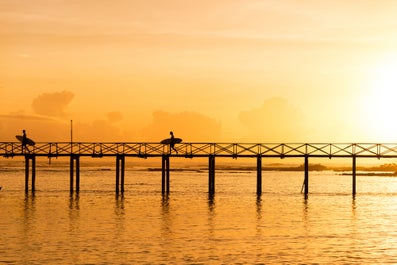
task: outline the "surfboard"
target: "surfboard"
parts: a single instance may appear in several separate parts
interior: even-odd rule
[[[31,146],[35,145],[35,143],[32,139],[28,138],[26,138],[26,141],[27,145],[31,145]],[[23,140],[23,136],[19,135],[16,135],[16,139],[18,139],[21,143]]]
[[[171,138],[168,138],[163,140],[159,143],[164,144],[170,144],[171,142]],[[182,141],[182,139],[180,138],[174,138],[174,143],[181,143]]]

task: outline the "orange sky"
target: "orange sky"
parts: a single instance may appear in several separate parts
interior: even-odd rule
[[[206,1],[165,1],[43,0],[25,1],[1,0],[0,5],[0,141],[15,141],[14,135],[26,128],[29,136],[37,141],[68,141],[70,137],[70,120],[73,120],[74,141],[156,141],[168,137],[170,129],[185,141],[268,142],[397,142],[396,104],[397,78],[397,1],[337,0],[280,1],[276,0],[258,1],[234,0]]]

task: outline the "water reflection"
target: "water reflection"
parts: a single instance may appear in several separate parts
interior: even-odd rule
[[[168,236],[171,232],[171,220],[172,218],[170,216],[170,207],[169,194],[164,194],[162,195],[161,206],[161,210],[162,226],[162,230],[161,228],[162,234],[163,236],[168,237]]]
[[[73,211],[74,210],[78,210],[80,209],[79,198],[80,200],[79,193],[70,193],[69,202],[69,209]]]
[[[303,214],[302,212],[303,218],[303,227],[306,235],[307,234],[309,233],[309,222],[308,217],[309,203],[309,199],[307,194],[305,194],[303,198]]]
[[[24,230],[25,234],[29,232],[31,230],[33,223],[34,218],[32,217],[35,215],[36,209],[35,194],[33,193],[25,193],[24,201],[23,214],[24,226]]]
[[[116,194],[115,201],[115,212],[116,216],[120,216],[125,214],[125,200],[123,192],[122,194]]]
[[[256,211],[258,223],[262,218],[262,197],[259,193],[256,198]]]
[[[208,199],[208,206],[210,215],[212,215],[214,213],[215,205],[215,195],[210,193],[209,192]]]
[[[262,220],[262,196],[261,194],[257,194],[256,199],[256,217],[257,221],[256,224],[256,228],[257,236],[261,236],[262,232],[262,230],[261,228],[263,227]]]
[[[80,231],[79,224],[78,220],[80,219],[80,198],[79,193],[70,193],[69,200],[69,209],[68,213],[69,219],[69,233],[70,233],[75,236],[79,234]]]

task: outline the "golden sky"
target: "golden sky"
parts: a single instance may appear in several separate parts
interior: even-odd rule
[[[185,141],[264,142],[397,142],[397,96],[397,1],[349,0],[309,0],[305,1],[277,0],[162,1],[158,0],[139,1],[71,0],[0,0],[0,141],[15,141],[15,135],[26,129],[29,136],[37,141],[68,141],[70,137],[70,120],[73,120],[74,141],[158,141],[169,136],[170,129]]]

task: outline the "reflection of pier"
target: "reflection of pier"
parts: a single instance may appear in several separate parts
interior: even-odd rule
[[[6,157],[25,156],[25,190],[29,191],[29,174],[31,169],[31,190],[35,191],[35,179],[36,157],[70,157],[70,192],[79,191],[80,181],[80,157],[116,157],[116,192],[124,192],[125,157],[139,157],[143,158],[162,157],[162,192],[167,194],[170,190],[170,157],[184,157],[188,158],[201,157],[209,157],[209,174],[208,189],[211,194],[215,193],[215,157],[229,157],[233,158],[248,157],[257,159],[257,185],[256,189],[258,194],[262,194],[262,158],[304,158],[304,193],[309,194],[309,158],[313,157],[322,158],[352,158],[352,193],[356,194],[356,158],[397,158],[397,144],[349,143],[260,143],[256,144],[246,143],[180,143],[175,146],[179,154],[171,153],[168,145],[157,143],[72,143],[68,142],[46,143],[36,143],[29,154],[24,154],[20,143],[12,142],[0,142],[0,155]]]

